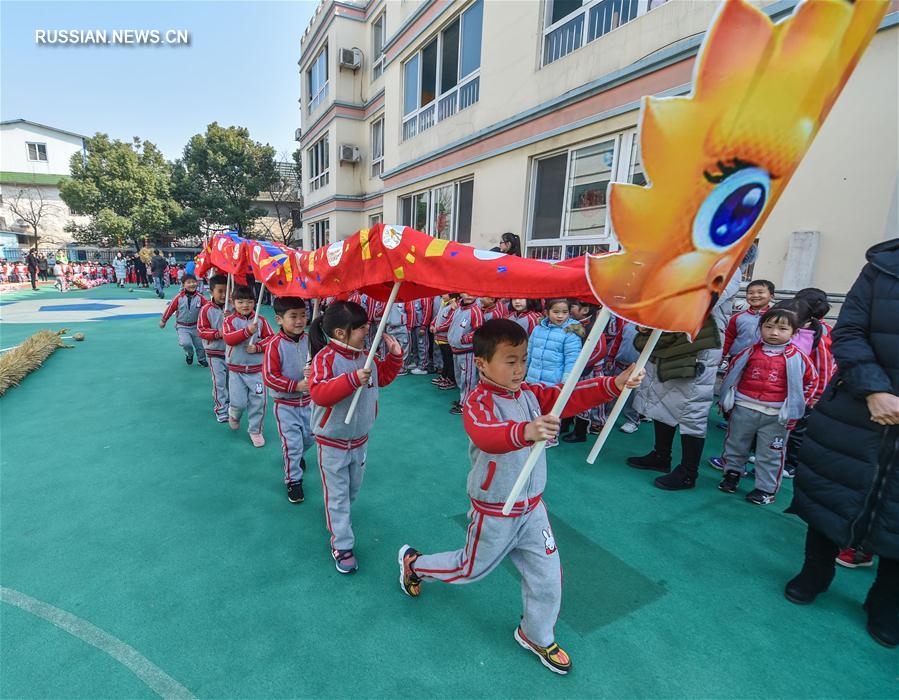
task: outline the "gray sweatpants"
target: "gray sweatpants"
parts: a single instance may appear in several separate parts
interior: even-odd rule
[[[349,449],[341,449],[318,443],[318,457],[321,474],[327,527],[331,535],[331,546],[333,550],[353,550],[355,539],[351,519],[350,508],[357,496],[363,480],[367,449],[367,445]]]
[[[384,331],[393,337],[401,346],[403,353],[403,367],[405,367],[409,354],[410,341],[408,329],[404,326],[396,327],[392,327],[388,326]],[[386,347],[386,343],[382,342],[379,350],[382,357],[386,357],[388,351]]]
[[[478,382],[477,370],[475,365],[473,351],[468,353],[458,354],[454,353],[453,357],[456,382],[460,392],[460,399],[463,404],[468,395]]]
[[[486,515],[473,509],[469,511],[469,524],[465,547],[458,550],[419,556],[414,565],[415,572],[424,579],[459,584],[475,582],[485,577],[508,556],[520,573],[523,605],[522,629],[526,637],[541,646],[549,646],[554,640],[554,627],[561,606],[562,571],[546,508],[542,501],[531,512],[519,517],[501,517]]]
[[[208,357],[211,375],[212,375],[212,392],[214,404],[214,414],[219,422],[224,422],[228,420],[229,400],[229,383],[227,366],[224,358],[210,355]]]
[[[229,371],[228,375],[229,383],[229,417],[239,420],[244,412],[247,411],[248,423],[248,433],[253,434],[262,433],[266,408],[266,393],[261,372],[255,373],[244,373]]]
[[[788,430],[779,423],[777,415],[768,415],[740,405],[735,405],[729,417],[727,435],[725,439],[723,455],[725,464],[725,471],[736,471],[741,473],[750,455],[753,439],[757,436],[755,452],[755,488],[774,494],[779,490],[782,478]]]
[[[182,347],[187,357],[193,358],[195,349],[198,360],[206,360],[206,354],[200,337],[195,326],[183,326],[177,325],[176,327],[179,345]]]
[[[429,358],[429,342],[428,329],[422,326],[413,328],[410,337],[410,347],[406,363],[406,367],[410,369],[417,368],[423,370],[427,370]]]
[[[314,443],[311,427],[311,405],[303,406],[293,403],[274,399],[274,412],[281,441],[282,453],[284,460],[284,483],[301,481],[304,473],[303,466],[303,455]]]

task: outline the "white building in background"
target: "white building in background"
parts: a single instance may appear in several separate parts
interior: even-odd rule
[[[300,63],[305,247],[318,247],[380,220],[410,225],[439,237],[491,248],[505,230],[520,234],[527,256],[567,258],[616,246],[604,206],[608,181],[643,182],[636,132],[641,96],[685,94],[689,90],[696,53],[719,2],[705,0],[323,0],[302,37]],[[885,19],[813,145],[760,235],[755,276],[772,279],[779,288],[815,285],[832,292],[846,292],[864,263],[865,249],[897,234],[897,128],[899,113],[899,12],[893,10]],[[775,20],[790,14],[797,0],[756,0],[755,4]]]
[[[17,234],[21,245],[26,246],[33,242],[30,226],[12,211],[11,206],[17,199],[23,204],[30,200],[35,208],[43,201],[44,212],[40,222],[41,248],[52,249],[72,240],[71,235],[62,230],[71,221],[81,224],[89,223],[88,217],[74,216],[59,196],[59,184],[70,175],[70,162],[72,155],[85,153],[85,135],[76,133],[21,119],[0,122],[0,230]]]

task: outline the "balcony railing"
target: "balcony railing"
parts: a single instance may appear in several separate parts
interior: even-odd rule
[[[544,30],[543,65],[547,65],[565,56],[579,48],[643,14],[657,6],[663,4],[665,0],[592,0],[573,13],[559,20]]]
[[[406,140],[430,128],[435,124],[448,118],[478,102],[479,98],[479,73],[475,72],[467,77],[459,84],[433,101],[407,116],[403,122],[403,140]]]

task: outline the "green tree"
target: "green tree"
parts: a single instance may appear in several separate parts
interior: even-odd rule
[[[74,234],[76,242],[107,246],[120,246],[130,240],[139,250],[147,239],[155,243],[170,237],[170,228],[180,213],[180,208],[171,195],[170,168],[161,153],[152,142],[135,139],[133,144],[111,139],[105,134],[99,133],[86,140],[86,157],[75,153],[70,162],[72,177],[60,184],[60,196],[73,213],[91,216],[91,222],[86,226],[70,225],[66,228]]]
[[[173,194],[183,209],[178,228],[184,232],[208,234],[221,230],[235,230],[239,233],[250,231],[257,219],[266,214],[266,209],[254,205],[254,201],[276,177],[273,148],[251,140],[248,129],[241,127],[222,127],[215,121],[207,127],[206,133],[193,136],[185,148],[181,158],[172,165]]]

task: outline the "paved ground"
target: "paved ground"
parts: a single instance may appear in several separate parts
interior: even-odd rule
[[[291,506],[285,498],[276,428],[269,412],[263,450],[213,421],[208,371],[185,365],[172,328],[160,331],[152,318],[164,305],[151,294],[107,287],[63,296],[53,291],[5,293],[0,308],[0,347],[13,345],[39,328],[68,326],[88,336],[72,350],[58,350],[43,367],[0,400],[0,580],[3,602],[0,606],[0,697],[136,697],[189,694],[199,697],[328,696],[563,697],[898,697],[899,656],[869,640],[860,603],[872,579],[872,570],[840,571],[832,589],[813,606],[799,608],[783,600],[782,586],[800,565],[803,531],[800,521],[782,512],[791,498],[788,484],[775,505],[763,509],[715,490],[718,474],[705,466],[696,491],[673,494],[651,488],[651,477],[623,466],[623,457],[649,449],[649,425],[631,437],[616,432],[597,466],[584,463],[585,445],[564,445],[550,451],[550,481],[546,495],[565,572],[564,603],[556,634],[573,658],[575,670],[565,679],[551,674],[511,640],[520,610],[518,577],[508,565],[472,586],[427,585],[418,601],[401,595],[396,578],[395,550],[405,542],[429,551],[460,546],[464,539],[466,440],[458,417],[447,414],[449,397],[420,377],[402,377],[385,392],[370,443],[368,474],[354,513],[361,570],[353,577],[339,577],[329,556],[315,455],[310,453],[305,504]],[[717,453],[723,433],[712,427],[706,457]]]

